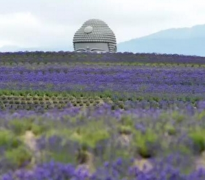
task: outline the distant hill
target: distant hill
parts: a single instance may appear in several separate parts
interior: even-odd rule
[[[124,42],[118,44],[118,52],[149,53],[177,54],[190,55],[205,56],[205,25],[200,25],[189,28],[170,29],[161,31],[144,37],[134,39]]]

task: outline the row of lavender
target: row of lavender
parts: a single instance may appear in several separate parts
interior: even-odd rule
[[[37,63],[37,64],[41,63],[45,64],[50,63],[77,63],[75,62],[82,63],[137,63],[142,63],[144,64],[149,63],[154,64],[152,63],[177,64],[194,64],[203,65],[205,64],[204,57],[190,56],[186,56],[174,54],[173,55],[163,54],[141,54],[137,53],[137,54],[130,53],[124,52],[126,53],[107,53],[103,54],[87,53],[64,52],[63,52],[19,52],[15,53],[0,53],[0,55],[1,63],[4,64],[9,65],[9,64],[13,65],[23,63],[27,64],[31,63],[32,64]]]
[[[205,178],[204,163],[205,140],[204,136],[205,130],[205,113],[203,108],[195,110],[191,116],[188,109],[173,110],[149,110],[135,109],[126,111],[118,110],[113,111],[109,105],[105,105],[100,107],[83,110],[79,108],[70,108],[63,111],[48,111],[47,113],[39,115],[34,112],[17,112],[10,114],[5,112],[0,114],[1,124],[0,139],[1,155],[0,168],[2,180],[14,180],[41,179],[66,180],[70,179],[81,180],[87,179],[100,180],[104,180],[108,179],[113,180],[123,179],[132,180],[136,179],[141,180],[148,180],[152,179],[161,180],[201,180]]]
[[[69,91],[73,90],[78,91],[105,91],[105,90],[125,92],[162,93],[191,93],[189,94],[205,93],[205,68],[184,68],[180,67],[172,68],[166,68],[142,67],[134,66],[130,67],[124,66],[118,66],[106,67],[90,65],[89,67],[81,65],[76,67],[64,67],[60,66],[56,67],[52,67],[38,68],[33,70],[22,67],[0,67],[0,89],[21,90],[26,90],[31,88],[37,90],[65,91]]]
[[[74,106],[94,106],[104,103],[108,103],[112,104],[114,109],[119,108],[123,109],[136,108],[164,108],[162,109],[190,106],[197,108],[198,106],[198,102],[204,100],[205,86],[205,68],[177,67],[166,67],[130,66],[103,66],[91,64],[93,65],[67,66],[58,65],[56,66],[32,66],[32,68],[21,66],[10,67],[2,66],[0,69],[0,87],[2,91],[0,93],[0,109],[25,109],[29,110],[38,109],[44,109],[57,108],[61,109],[67,107],[70,103]]]

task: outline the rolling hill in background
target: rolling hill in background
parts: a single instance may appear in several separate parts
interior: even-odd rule
[[[134,39],[124,42],[118,44],[118,52],[123,52],[144,53],[154,53],[177,54],[190,55],[205,56],[205,25],[199,25],[189,28],[170,29],[161,31],[144,37]]]

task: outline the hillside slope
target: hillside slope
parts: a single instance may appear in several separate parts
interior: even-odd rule
[[[118,52],[131,52],[138,53],[136,52],[145,53],[158,53],[177,54],[192,55],[205,56],[205,25],[200,25],[190,28],[170,29],[161,31],[141,38],[138,38],[134,39],[124,42],[118,44]]]

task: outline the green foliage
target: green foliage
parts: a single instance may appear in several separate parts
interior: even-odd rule
[[[5,154],[6,159],[14,165],[18,167],[19,167],[23,166],[26,162],[30,162],[32,158],[32,154],[23,146],[21,146],[17,147],[17,148],[6,151]]]
[[[86,145],[83,145],[81,149],[79,149],[76,155],[78,155],[76,157],[78,164],[82,164],[87,162],[89,157],[88,158],[88,153]]]
[[[156,152],[155,148],[154,148],[157,142],[158,138],[157,134],[152,130],[151,129],[147,129],[146,132],[136,131],[134,133],[133,144],[136,148],[137,146],[137,151],[139,155],[145,158],[152,157]]]
[[[115,153],[115,157],[121,157],[123,159],[129,159],[131,155],[131,152],[127,150],[123,149],[116,149],[114,153]]]
[[[119,126],[118,132],[121,134],[131,134],[133,130],[132,131],[132,127],[128,126]]]
[[[168,123],[167,123],[164,128],[165,129],[165,133],[166,132],[170,135],[175,135],[177,133],[176,129],[172,124]]]
[[[47,152],[47,153],[49,157],[49,159],[50,159],[56,162],[67,163],[74,163],[75,161],[75,157],[74,155],[69,153],[69,150],[62,150],[59,152],[54,152],[50,151],[52,152]]]
[[[190,155],[191,152],[190,148],[184,145],[179,144],[178,148],[177,146],[177,151],[183,153],[185,156],[185,154]]]
[[[14,119],[10,121],[9,124],[11,128],[15,134],[20,135],[24,133],[25,131],[30,130],[31,130],[32,126],[32,120],[30,119]]]
[[[204,151],[205,151],[205,128],[201,128],[199,127],[195,129],[190,131],[188,135],[189,135],[189,136],[193,142],[195,147],[196,147],[196,151],[197,149],[200,153]]]
[[[132,116],[128,115],[124,116],[122,116],[120,121],[122,125],[128,126],[132,127],[134,124],[134,120]]]
[[[163,112],[159,115],[159,117],[160,119],[165,120],[169,120],[170,118],[170,114]]]
[[[7,149],[17,148],[21,143],[20,141],[11,131],[7,130],[1,130],[0,133],[0,147],[2,146],[6,148]]]
[[[86,126],[78,128],[70,137],[71,140],[79,142],[80,144],[84,144],[89,147],[94,148],[96,147],[97,143],[104,140],[109,138],[110,134],[109,136],[108,130],[102,125],[102,122],[99,122],[95,121],[93,122],[88,122]]]
[[[185,120],[186,116],[185,115],[178,112],[179,111],[174,111],[172,114],[172,118],[178,122],[183,122],[181,121]]]
[[[80,86],[75,90],[75,86],[72,86],[74,89],[68,92],[61,92],[51,91],[49,83],[46,90],[35,90],[31,87],[26,90],[11,90],[7,89],[3,90],[0,90],[0,100],[2,100],[0,104],[0,109],[8,110],[15,113],[15,110],[20,109],[33,110],[41,112],[45,112],[47,109],[51,109],[55,107],[61,109],[65,107],[68,103],[72,103],[75,106],[79,106],[81,107],[85,105],[90,106],[88,99],[92,99],[92,106],[97,106],[101,99],[102,101],[113,105],[112,108],[113,110],[118,109],[128,109],[132,105],[125,101],[130,101],[134,102],[139,101],[143,101],[148,102],[144,104],[144,108],[151,108],[149,107],[159,108],[159,104],[160,100],[171,100],[169,99],[180,101],[187,102],[192,102],[193,105],[196,105],[198,101],[202,99],[202,96],[198,96],[190,97],[186,95],[173,95],[162,93],[164,94],[151,94],[143,93],[144,85],[141,86],[141,91],[136,94],[132,92],[114,92],[110,90],[106,90],[101,92],[87,92],[83,90]],[[178,104],[168,104],[172,108]],[[180,121],[182,120],[179,118],[176,118]],[[61,101],[63,97],[63,102]],[[174,112],[174,117],[176,112]],[[13,84],[10,85],[14,86]]]
[[[196,115],[196,117],[199,121],[200,120],[204,119],[205,117],[205,111],[203,111],[199,113]]]
[[[26,118],[24,119],[14,119],[9,122],[9,124],[11,128],[15,134],[20,135],[24,134],[27,130],[31,130],[34,134],[38,135],[44,133],[46,129],[45,125],[41,124],[39,124],[35,123],[33,118]]]
[[[33,123],[31,129],[31,130],[35,135],[39,135],[45,132],[46,128],[42,125],[40,125]]]
[[[48,130],[45,134],[45,135],[47,139],[53,136],[58,136],[64,138],[64,142],[63,140],[62,145],[68,140],[71,135],[73,131],[73,130],[70,129],[65,127],[63,129],[63,126],[60,130],[57,128],[54,129],[54,128]]]
[[[100,130],[92,132],[91,132],[88,130],[83,129],[79,134],[77,133],[72,134],[72,136],[70,138],[71,140],[79,142],[81,144],[86,144],[88,147],[95,148],[98,142],[100,142],[102,140],[108,139],[109,137],[109,135],[107,131],[105,130]]]

